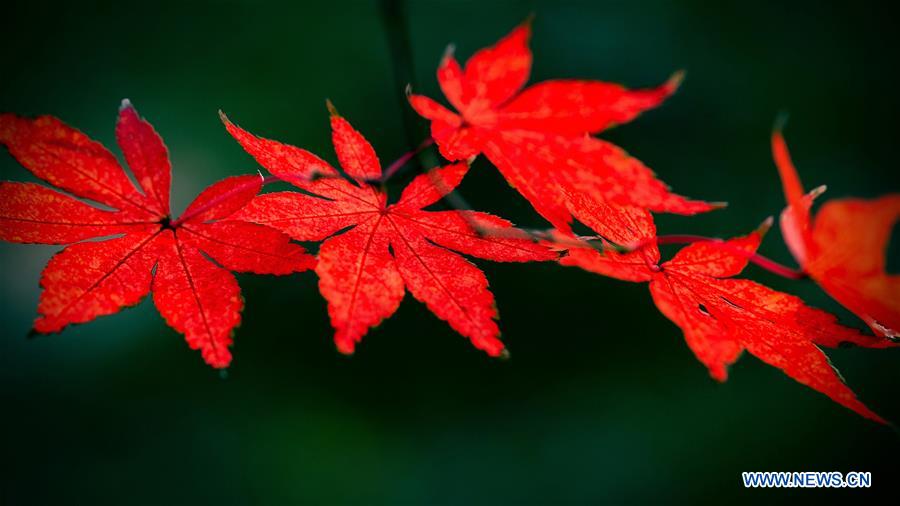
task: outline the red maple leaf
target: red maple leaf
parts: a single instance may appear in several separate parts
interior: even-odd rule
[[[744,349],[764,362],[780,369],[790,377],[866,417],[881,422],[885,422],[860,402],[846,385],[817,345],[832,347],[847,343],[870,347],[883,347],[885,342],[837,324],[835,316],[808,306],[800,299],[746,279],[729,279],[742,271],[757,248],[769,223],[747,236],[726,241],[699,242],[683,248],[667,262],[659,264],[660,253],[655,241],[656,231],[650,212],[632,208],[629,213],[631,227],[616,231],[602,230],[616,237],[620,244],[645,244],[641,249],[628,253],[582,248],[569,249],[559,262],[563,265],[580,267],[592,272],[632,282],[648,282],[652,298],[662,313],[682,329],[687,344],[716,380],[726,381],[728,368]],[[596,221],[587,225],[607,226],[602,214],[606,209],[595,206]]]
[[[681,79],[680,72],[657,89],[629,90],[615,84],[582,80],[553,80],[542,82],[522,90],[529,76],[532,60],[529,48],[530,22],[525,22],[493,46],[479,51],[469,59],[463,70],[450,51],[444,56],[436,75],[447,101],[459,112],[454,113],[431,99],[420,95],[409,95],[410,104],[419,114],[431,121],[431,132],[443,156],[450,160],[464,160],[482,152],[497,167],[510,184],[526,198],[538,212],[560,230],[567,230],[572,217],[566,201],[566,189],[617,205],[631,205],[656,211],[691,215],[723,205],[688,200],[672,193],[645,165],[613,144],[590,136],[614,125],[630,121],[643,111],[657,106],[677,89]]]
[[[890,194],[871,200],[850,198],[830,200],[823,205],[812,221],[810,211],[813,200],[825,190],[823,186],[805,194],[781,131],[776,129],[772,136],[772,150],[781,178],[788,205],[781,215],[781,228],[785,241],[798,263],[828,294],[866,322],[875,334],[897,340],[900,336],[900,276],[886,274],[886,253],[892,229],[900,217],[900,194]]]
[[[274,175],[292,183],[309,193],[283,192],[260,195],[233,217],[278,228],[297,240],[324,241],[319,249],[317,271],[321,295],[327,300],[337,348],[348,355],[367,332],[396,311],[407,289],[436,315],[493,357],[505,352],[496,322],[497,310],[484,273],[456,252],[490,260],[519,262],[555,259],[556,255],[521,234],[516,234],[509,222],[489,214],[465,211],[423,211],[455,188],[469,169],[466,163],[453,164],[417,177],[405,188],[398,202],[388,205],[386,193],[367,183],[381,179],[382,168],[373,148],[361,134],[332,110],[332,139],[340,164],[352,181],[342,178],[331,165],[306,150],[251,135],[222,117],[231,135],[262,165]],[[497,230],[497,235],[478,233],[483,229]]]
[[[50,115],[29,119],[7,114],[0,115],[0,140],[23,166],[48,183],[75,196],[95,202],[112,209],[102,209],[45,186],[32,183],[0,182],[0,240],[22,243],[70,244],[50,260],[41,277],[42,292],[34,328],[39,333],[58,332],[69,324],[86,322],[137,303],[152,290],[154,303],[168,324],[183,335],[191,348],[201,350],[205,362],[216,368],[229,366],[232,329],[239,324],[243,300],[232,271],[283,274],[305,270],[314,266],[314,259],[282,232],[257,224],[219,221],[250,201],[262,185],[259,175],[231,177],[206,188],[188,207],[180,219],[170,220],[169,201],[171,167],[166,146],[150,124],[140,117],[128,101],[123,101],[116,128],[116,138],[139,189],[133,184],[125,170],[105,147]]]

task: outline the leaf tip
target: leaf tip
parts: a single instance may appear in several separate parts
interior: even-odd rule
[[[786,110],[782,110],[777,113],[772,128],[773,134],[781,135],[789,119],[789,114]]]
[[[809,192],[808,195],[811,199],[815,199],[827,191],[827,185],[820,185]]]
[[[769,216],[757,227],[756,232],[763,238],[771,228],[774,222],[773,216]]]
[[[340,354],[348,357],[352,357],[354,355],[356,342],[351,339],[347,339],[346,336],[340,336],[336,335],[334,338],[334,343],[337,350]]]
[[[499,353],[496,357],[500,360],[508,360],[512,357],[508,349],[504,347]]]
[[[665,83],[665,87],[669,93],[673,93],[678,90],[684,80],[686,76],[686,70],[682,69],[679,69],[671,75]]]
[[[447,45],[445,49],[441,59],[442,65],[446,63],[450,59],[454,58],[455,50],[455,45],[451,43]]]
[[[406,98],[408,99],[412,96],[413,92],[412,89],[412,85],[411,83],[407,83],[404,88],[404,93]]]
[[[326,107],[329,113],[332,118],[336,117],[340,117],[340,115],[333,103],[332,103],[330,99],[326,99]]]
[[[727,367],[723,364],[716,364],[708,366],[708,370],[709,374],[712,379],[719,383],[725,383],[728,378],[728,374]]]
[[[129,98],[125,98],[121,100],[120,104],[119,109],[118,109],[120,113],[128,109],[134,109],[134,108]]]
[[[859,401],[858,400],[859,406],[857,407],[846,406],[858,414],[865,418],[890,428],[896,432],[898,431],[897,426],[892,422],[884,418],[870,409]]]
[[[223,110],[219,109],[218,111],[218,115],[223,124],[227,125],[231,124],[231,122]]]
[[[526,28],[530,31],[532,28],[536,15],[537,14],[533,11],[528,14],[528,15],[525,19],[521,24],[522,27]]]

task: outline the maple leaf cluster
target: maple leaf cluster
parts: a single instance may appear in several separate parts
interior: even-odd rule
[[[495,301],[484,273],[464,256],[502,262],[554,261],[629,282],[646,283],[659,310],[682,330],[688,346],[716,380],[725,381],[729,367],[744,350],[868,419],[885,422],[853,395],[820,348],[848,344],[876,348],[892,347],[900,336],[900,277],[885,272],[885,252],[892,228],[900,216],[900,194],[870,200],[844,199],[827,202],[812,219],[811,206],[820,189],[805,194],[780,131],[773,133],[772,146],[788,205],[781,215],[782,235],[802,270],[793,271],[756,254],[771,219],[748,235],[727,240],[657,234],[652,212],[695,214],[722,208],[723,204],[691,200],[672,192],[650,169],[618,147],[593,135],[658,106],[677,90],[683,76],[679,72],[656,88],[631,90],[615,84],[583,80],[550,80],[526,87],[531,68],[530,23],[525,22],[493,46],[478,51],[462,66],[450,51],[441,59],[436,78],[451,109],[428,97],[409,93],[409,104],[431,124],[431,137],[448,164],[417,175],[393,201],[378,183],[389,177],[370,143],[329,104],[332,139],[340,169],[302,148],[253,135],[221,115],[227,131],[271,176],[236,176],[209,186],[175,219],[169,209],[171,166],[166,146],[152,127],[124,100],[115,128],[127,171],[105,147],[53,117],[24,118],[0,114],[0,141],[23,166],[52,187],[32,183],[0,182],[0,239],[10,242],[66,245],[44,268],[35,331],[46,334],[133,306],[150,293],[161,316],[214,368],[230,365],[233,329],[240,323],[243,300],[233,272],[283,275],[314,269],[331,318],[337,350],[350,354],[370,329],[395,313],[407,292],[489,356],[504,356]],[[473,157],[483,155],[553,228],[539,233],[520,229],[500,217],[467,209],[429,209],[459,187]],[[738,276],[750,262],[797,278],[808,276],[870,327],[872,335],[838,324],[834,316],[805,304],[801,299]],[[265,182],[284,181],[300,190],[259,194]],[[659,244],[689,243],[668,260],[662,262]],[[598,235],[577,237],[571,229],[576,219]],[[314,257],[294,240],[321,243]]]

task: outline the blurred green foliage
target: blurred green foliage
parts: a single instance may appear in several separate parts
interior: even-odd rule
[[[0,248],[2,443],[5,470],[0,481],[3,504],[56,503],[452,503],[735,502],[855,501],[875,492],[896,492],[898,435],[855,415],[747,355],[733,368],[729,382],[717,385],[688,351],[678,330],[657,312],[643,286],[627,284],[552,265],[504,265],[481,262],[499,302],[511,361],[494,361],[477,351],[409,296],[395,316],[368,335],[352,359],[334,352],[325,306],[311,273],[280,278],[239,276],[248,305],[236,337],[234,365],[223,380],[160,319],[150,302],[53,336],[26,339],[37,300],[40,269],[57,248],[1,244]],[[433,71],[447,43],[454,42],[461,58],[494,41],[534,12],[534,80],[575,76],[649,87],[684,67],[689,75],[681,91],[661,108],[604,135],[650,165],[680,193],[730,203],[728,210],[693,218],[661,216],[657,224],[664,233],[742,234],[784,206],[768,146],[768,132],[778,110],[791,111],[787,135],[802,175],[809,185],[829,184],[827,198],[897,191],[897,33],[887,3],[861,2],[840,6],[817,2],[647,2],[414,1],[407,9],[416,90],[438,97]],[[327,96],[372,141],[386,163],[407,150],[402,83],[395,82],[378,3],[332,0],[327,2],[78,2],[49,7],[39,1],[3,6],[0,110],[28,114],[52,113],[112,147],[116,106],[128,96],[166,139],[174,162],[173,207],[179,212],[198,191],[223,176],[255,172],[259,167],[226,134],[215,113],[220,108],[253,132],[300,145],[333,160],[324,101]],[[871,407],[889,419],[900,420],[896,391],[897,351],[849,350],[829,353],[848,381]],[[873,471],[874,491],[760,491],[741,488],[741,470]],[[481,160],[460,190],[475,208],[497,212],[527,227],[544,225],[486,162]],[[860,324],[809,283],[788,282],[751,267],[746,274],[836,313],[849,325]],[[29,180],[30,175],[7,155],[0,157],[2,179]],[[785,262],[791,261],[776,231],[771,233],[761,251]],[[897,245],[889,260],[897,271]]]

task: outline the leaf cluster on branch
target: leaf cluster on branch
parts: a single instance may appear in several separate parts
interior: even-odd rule
[[[121,105],[115,135],[129,170],[125,169],[105,147],[54,117],[25,118],[0,114],[0,141],[23,166],[53,187],[30,183],[0,182],[0,239],[10,242],[68,245],[49,261],[43,273],[35,332],[49,333],[133,306],[150,293],[161,316],[214,368],[231,364],[230,344],[244,303],[233,271],[278,275],[315,270],[341,353],[351,354],[368,331],[395,312],[407,292],[489,356],[506,355],[497,321],[497,308],[484,273],[462,255],[500,262],[552,261],[629,282],[646,283],[659,310],[682,330],[687,344],[716,380],[725,381],[728,368],[744,350],[869,419],[885,422],[854,396],[820,348],[848,344],[874,348],[895,347],[900,327],[900,277],[886,273],[885,254],[892,227],[900,216],[900,193],[872,200],[846,199],[828,201],[813,218],[810,208],[824,186],[805,194],[779,128],[772,135],[772,147],[788,204],[780,216],[781,231],[801,269],[785,267],[756,253],[771,219],[748,235],[725,240],[685,235],[658,235],[652,213],[698,214],[724,207],[674,194],[650,169],[618,147],[594,135],[659,105],[680,87],[680,72],[656,88],[631,90],[615,84],[583,80],[552,80],[526,86],[531,69],[530,25],[527,21],[493,46],[478,51],[462,66],[448,50],[438,66],[437,80],[450,109],[431,98],[408,92],[409,105],[431,124],[431,136],[420,148],[434,144],[449,164],[418,174],[395,200],[388,196],[383,183],[415,154],[411,152],[384,170],[372,145],[329,103],[332,137],[339,169],[305,149],[254,135],[221,116],[228,132],[272,176],[248,175],[228,178],[205,189],[177,219],[172,217],[169,204],[171,165],[163,140],[126,99]],[[546,230],[523,230],[499,217],[453,205],[441,211],[428,208],[454,194],[476,156],[484,156],[553,228]],[[805,304],[801,299],[737,276],[751,262],[790,279],[810,278],[867,324],[871,334],[839,325],[834,316]],[[292,184],[297,190],[259,194],[263,185],[277,180]],[[664,262],[659,244],[688,244]],[[578,236],[571,229],[575,220],[595,231],[595,236]],[[294,241],[321,242],[315,256]]]

